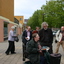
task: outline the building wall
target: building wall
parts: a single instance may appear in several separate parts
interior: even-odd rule
[[[4,31],[4,23],[2,19],[0,19],[0,42],[3,42],[4,40],[4,33],[3,35]]]
[[[12,26],[15,26],[13,24],[9,23],[8,26],[8,35],[10,31]]]
[[[23,26],[24,20],[24,16],[14,16],[15,18],[19,20],[19,21]],[[20,20],[20,18],[21,18],[21,19]]]
[[[22,29],[20,28],[16,28],[18,29],[18,33],[17,34],[21,35],[22,33]]]
[[[9,19],[9,20],[14,21],[14,0],[0,0],[0,16],[2,16]]]

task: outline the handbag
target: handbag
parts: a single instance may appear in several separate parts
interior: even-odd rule
[[[15,36],[14,41],[18,42],[19,40],[18,36]]]
[[[55,38],[55,43],[57,43],[58,42]]]

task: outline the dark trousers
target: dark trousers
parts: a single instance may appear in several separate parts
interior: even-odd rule
[[[8,41],[9,43],[8,49],[7,49],[6,53],[10,53],[8,52],[14,53],[15,49],[15,46],[14,41]]]
[[[41,55],[40,58],[40,64],[47,64],[47,62],[44,56]]]
[[[26,45],[24,43],[23,48],[23,58],[25,58],[25,56],[26,52],[25,54],[26,49]]]
[[[53,53],[52,45],[49,46],[50,48],[48,52],[51,54]]]

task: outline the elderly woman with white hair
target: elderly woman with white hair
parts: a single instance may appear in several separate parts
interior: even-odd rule
[[[47,22],[43,22],[42,24],[42,28],[39,32],[40,40],[41,46],[46,46],[50,47],[49,53],[52,53],[53,52],[52,49],[53,38],[53,34],[51,29],[49,28],[48,27],[48,23]]]
[[[15,27],[13,26],[12,26],[8,36],[8,40],[9,44],[7,51],[5,52],[7,56],[8,54],[9,56],[9,52],[11,52],[11,54],[15,54],[15,50],[14,37],[13,36],[15,35],[14,32]]]

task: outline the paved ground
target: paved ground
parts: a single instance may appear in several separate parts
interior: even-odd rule
[[[11,55],[6,55],[5,52],[8,46],[8,42],[6,41],[0,43],[0,64],[23,64],[24,62],[22,60],[22,44],[21,39],[20,41],[15,43],[16,53],[18,54],[12,54],[14,55],[9,54]],[[61,47],[60,48],[59,54],[60,52],[62,55],[61,64],[64,64],[64,53]],[[54,42],[53,47],[55,53],[56,44]]]

